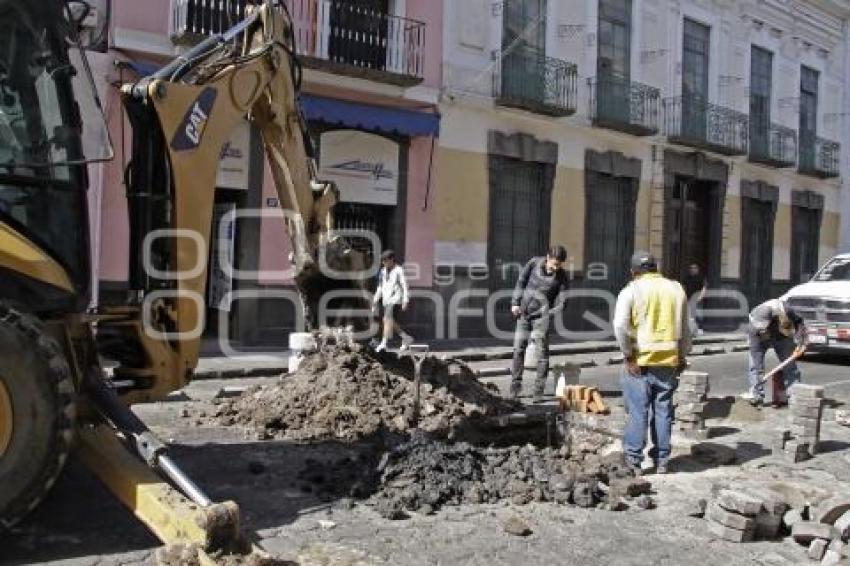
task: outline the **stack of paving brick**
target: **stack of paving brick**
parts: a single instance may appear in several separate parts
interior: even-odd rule
[[[563,387],[561,391],[556,392],[556,396],[559,398],[560,406],[563,411],[574,411],[583,413],[606,414],[610,411],[605,404],[599,391],[596,387],[592,387],[579,385],[570,385]]]
[[[774,455],[781,456],[792,462],[798,462],[808,459],[816,454],[819,441],[820,428],[823,412],[823,400],[824,392],[823,387],[799,384],[792,386],[791,393],[790,411],[791,425],[790,430],[779,430],[772,446]]]
[[[788,509],[787,504],[773,499],[764,499],[731,489],[722,489],[717,494],[715,498],[706,505],[705,518],[708,522],[709,532],[719,539],[735,542],[746,542],[758,539],[768,540],[775,539],[780,533],[783,515]]]
[[[707,405],[707,395],[709,391],[709,373],[687,371],[680,374],[678,387],[674,395],[675,411],[675,429],[689,438],[700,440],[708,439],[708,430],[706,426],[704,413]]]

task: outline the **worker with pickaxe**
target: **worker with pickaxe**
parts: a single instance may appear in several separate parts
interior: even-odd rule
[[[748,339],[749,345],[749,371],[748,376],[750,391],[743,396],[755,407],[761,407],[764,403],[764,383],[778,371],[782,371],[785,391],[789,389],[791,385],[800,380],[800,373],[795,362],[805,352],[807,332],[803,319],[782,299],[771,299],[753,308],[749,315]],[[781,363],[769,375],[764,376],[764,361],[766,353],[772,347]],[[774,396],[777,407],[787,404],[787,398],[778,399]]]

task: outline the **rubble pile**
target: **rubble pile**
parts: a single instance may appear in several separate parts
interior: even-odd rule
[[[622,510],[632,504],[643,509],[652,507],[649,482],[634,478],[622,463],[622,454],[618,452],[602,455],[596,453],[611,445],[610,440],[586,431],[577,431],[571,441],[558,448],[529,445],[500,447],[482,447],[464,442],[449,443],[424,433],[415,433],[405,442],[386,452],[371,465],[352,466],[350,462],[310,462],[298,476],[311,483],[308,489],[329,500],[349,497],[364,498],[364,490],[372,494],[369,502],[381,516],[393,519],[405,518],[408,511],[428,514],[444,506],[509,500],[518,506],[535,501]],[[358,478],[351,477],[352,473],[360,474]]]
[[[535,501],[577,505],[581,507],[601,507],[613,510],[625,509],[629,500],[649,494],[650,484],[646,480],[635,479],[622,463],[622,454],[616,453],[603,457],[585,454],[570,455],[568,447],[542,448],[531,445],[481,448],[465,443],[448,444],[416,434],[410,441],[385,454],[377,469],[380,474],[380,487],[372,499],[375,508],[383,517],[396,518],[404,516],[405,511],[430,512],[446,505],[495,502],[506,499],[519,506]]]
[[[704,413],[707,405],[707,395],[709,391],[709,374],[703,372],[685,371],[679,378],[679,385],[674,395],[674,403],[676,407],[675,428],[686,437],[696,440],[704,440],[708,438],[708,430],[706,426]]]
[[[242,425],[255,429],[259,438],[284,438],[301,441],[322,439],[359,440],[384,430],[405,434],[414,427],[414,396],[413,365],[410,358],[375,353],[356,344],[325,343],[315,352],[307,354],[296,371],[274,385],[249,389],[237,398],[220,401],[212,417],[215,423],[227,426]],[[483,385],[464,363],[429,358],[422,365],[419,429],[452,438],[457,428],[478,418],[515,411],[520,405],[500,397],[496,389]]]

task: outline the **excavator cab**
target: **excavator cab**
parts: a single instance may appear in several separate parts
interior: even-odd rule
[[[112,150],[104,118],[85,56],[76,39],[74,24],[64,3],[21,0],[0,0],[0,239],[0,299],[30,312],[78,312],[89,303],[90,274],[87,202],[87,163],[112,158]]]
[[[84,311],[90,300],[90,274],[87,202],[87,164],[112,158],[112,147],[87,61],[76,37],[74,20],[63,1],[0,0],[0,527],[11,525],[36,505],[55,480],[71,448],[76,422],[75,396],[82,375],[68,358],[76,358],[65,345],[85,334],[87,326],[69,322]]]

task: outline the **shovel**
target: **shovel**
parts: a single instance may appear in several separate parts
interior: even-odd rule
[[[790,364],[800,358],[806,352],[806,346],[803,344],[796,347],[792,354],[787,359],[783,361],[762,377],[759,381],[760,385],[766,382]]]
[[[414,383],[415,387],[414,398],[414,423],[418,426],[420,411],[420,396],[421,368],[422,364],[429,356],[429,346],[421,344],[411,344],[408,348],[408,352],[414,364]]]

